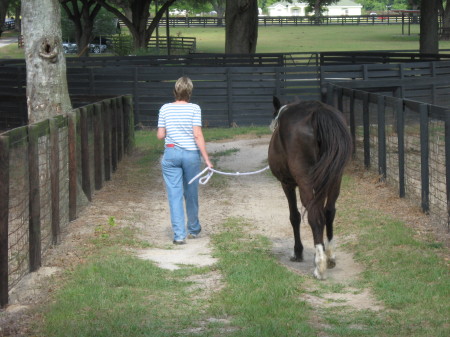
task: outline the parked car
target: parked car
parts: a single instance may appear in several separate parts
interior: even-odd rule
[[[90,52],[98,54],[99,53],[104,53],[106,51],[107,47],[107,45],[105,44],[98,44],[93,43],[89,44],[89,50]]]
[[[67,42],[63,42],[62,44],[64,52],[65,53],[77,53],[78,51],[78,47],[76,43]]]
[[[102,53],[112,46],[112,40],[108,38],[97,36],[95,37],[94,37],[90,44],[90,52],[97,53]]]
[[[3,28],[6,30],[11,30],[15,28],[15,20],[12,18],[6,18],[4,23]],[[1,24],[0,27],[1,29]]]

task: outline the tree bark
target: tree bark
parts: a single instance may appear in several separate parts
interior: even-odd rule
[[[438,10],[438,0],[421,0],[420,31],[420,53],[430,53],[435,54],[439,53],[439,39]]]
[[[28,0],[22,2],[22,23],[25,51],[25,57],[27,69],[27,100],[29,123],[34,123],[59,114],[66,113],[72,109],[68,90],[66,72],[66,63],[62,48],[61,33],[60,4],[58,0]]]
[[[226,13],[225,17],[226,23],[226,36],[225,53],[240,53],[244,54],[255,53],[256,49],[258,33],[258,7],[257,0],[227,0],[226,5]]]

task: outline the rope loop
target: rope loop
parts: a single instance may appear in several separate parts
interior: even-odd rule
[[[191,184],[196,180],[199,179],[199,184],[205,185],[213,175],[215,173],[223,175],[232,176],[236,176],[251,175],[260,173],[269,169],[269,166],[266,166],[266,167],[257,171],[249,172],[234,172],[236,173],[229,172],[225,172],[217,170],[207,167],[188,182]]]

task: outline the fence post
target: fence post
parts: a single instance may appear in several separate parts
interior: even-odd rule
[[[41,235],[40,212],[40,192],[39,169],[38,137],[39,129],[37,125],[28,125],[29,138],[28,151],[29,173],[29,268],[30,272],[36,271],[41,266]]]
[[[92,199],[92,194],[90,178],[90,167],[89,162],[90,158],[89,153],[89,144],[88,139],[89,135],[88,131],[87,108],[83,106],[80,110],[80,126],[81,148],[81,158],[82,180],[82,188],[88,200],[91,201]]]
[[[350,95],[350,129],[352,138],[353,146],[353,155],[355,155],[356,151],[356,130],[355,111],[355,95],[353,90],[351,90]]]
[[[76,110],[68,114],[68,151],[69,188],[69,221],[72,221],[76,219],[77,211],[77,134],[76,130],[77,122],[77,110]]]
[[[95,103],[94,106],[93,120],[94,128],[94,179],[95,189],[97,190],[101,189],[103,184],[102,173],[102,145],[103,141],[102,137],[103,133],[103,126],[101,122],[102,120],[102,107],[101,103]]]
[[[395,107],[397,118],[397,127],[398,149],[398,153],[399,175],[399,197],[405,197],[405,132],[404,134],[405,126],[405,113],[403,101],[402,99],[398,99],[396,103]]]
[[[445,116],[445,142],[446,174],[446,185],[447,205],[447,226],[450,227],[450,110],[446,110]]]
[[[56,118],[49,118],[50,140],[50,171],[51,193],[51,203],[52,215],[51,219],[52,237],[52,243],[56,245],[59,241],[60,231],[60,220],[59,189],[60,191],[59,180],[60,173],[59,166],[59,131]]]
[[[8,304],[8,232],[9,210],[9,138],[6,136],[0,136],[0,308],[2,308]]]
[[[114,101],[116,108],[116,113],[117,135],[117,144],[118,148],[117,153],[118,163],[122,160],[124,148],[123,138],[124,128],[123,112],[122,99],[119,97],[115,97]]]
[[[111,131],[111,154],[112,170],[113,174],[117,169],[118,159],[118,141],[117,118],[117,106],[114,98],[109,101],[109,115]]]
[[[103,134],[104,154],[103,152],[105,181],[109,181],[111,178],[111,138],[110,115],[111,115],[110,108],[110,100],[103,100],[102,103],[103,112],[102,114],[104,127],[103,128],[104,133]]]
[[[138,85],[138,73],[139,67],[134,67],[133,86],[134,107],[134,109],[133,109],[135,114],[134,117],[134,121],[136,125],[140,123],[139,116],[140,112],[139,108],[139,104]]]
[[[386,128],[385,115],[385,100],[383,95],[377,95],[377,103],[378,125],[378,171],[381,176],[382,181],[386,180],[387,173],[386,160],[386,133],[385,126]]]
[[[337,92],[337,107],[339,111],[343,112],[343,88],[338,88],[336,92]]]
[[[370,168],[370,129],[369,106],[369,93],[365,92],[363,94],[363,127],[364,159],[364,164],[367,169]]]
[[[426,214],[429,210],[429,139],[428,116],[428,105],[424,104],[419,104],[420,122],[420,138],[421,160],[421,183],[422,209]]]
[[[122,96],[122,103],[124,111],[124,135],[125,153],[130,154],[134,145],[134,116],[132,106],[132,97],[128,96]]]
[[[234,120],[232,105],[232,83],[231,68],[227,67],[226,73],[227,81],[227,96],[228,116],[228,126],[233,126]]]
[[[326,96],[326,102],[329,106],[330,105],[334,106],[334,86],[329,82],[327,83]]]

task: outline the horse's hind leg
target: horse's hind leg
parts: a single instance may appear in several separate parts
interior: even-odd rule
[[[327,259],[327,267],[329,268],[333,268],[336,266],[335,245],[333,239],[333,224],[336,211],[336,210],[333,202],[333,206],[328,207],[328,205],[325,210],[326,226],[326,232],[328,241],[325,247],[325,252]]]
[[[283,189],[285,194],[288,201],[290,214],[290,221],[293,228],[295,244],[294,242],[294,255],[291,259],[291,261],[299,262],[303,261],[303,246],[301,242],[300,235],[300,226],[301,218],[299,210],[298,212],[296,193],[295,188],[297,187],[294,185],[282,184]]]
[[[325,224],[325,217],[324,213],[323,204],[314,203],[307,207],[308,213],[308,220],[313,234],[315,249],[315,269],[313,275],[318,279],[326,279],[327,257],[325,253],[323,237]]]
[[[325,253],[327,257],[327,268],[335,268],[336,264],[335,246],[333,238],[333,225],[335,217],[336,211],[335,205],[337,199],[339,195],[340,187],[340,183],[336,183],[338,184],[333,188],[331,193],[329,193],[325,207],[325,211],[326,231],[328,241],[326,246]]]

